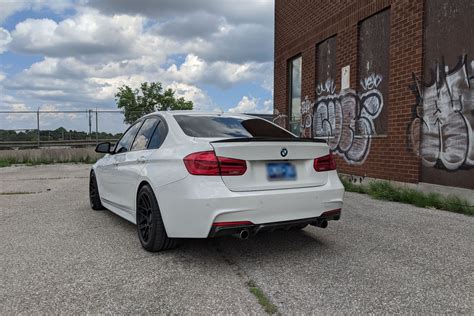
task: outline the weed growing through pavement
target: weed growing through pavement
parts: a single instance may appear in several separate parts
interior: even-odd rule
[[[450,195],[446,197],[434,192],[426,193],[410,188],[397,187],[386,181],[374,181],[370,182],[366,185],[357,185],[349,181],[343,177],[341,179],[346,191],[367,194],[377,199],[382,200],[392,201],[410,204],[420,207],[430,208],[434,208],[469,215],[474,215],[474,206],[469,205],[468,201],[453,195]]]
[[[249,290],[257,299],[259,303],[264,309],[266,313],[271,314],[276,314],[278,311],[277,307],[271,303],[267,296],[264,293],[255,283],[255,282],[251,280],[246,283],[246,284],[249,289]]]

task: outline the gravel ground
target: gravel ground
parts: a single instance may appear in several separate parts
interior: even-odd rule
[[[300,232],[281,232],[262,234],[245,242],[231,237],[209,240],[184,240],[176,250],[153,254],[142,251],[134,226],[108,211],[92,211],[88,205],[88,165],[50,165],[32,167],[9,167],[0,169],[0,237],[2,241],[0,259],[0,314],[26,313],[265,313],[249,290],[245,282],[253,280],[282,314],[297,313],[339,314],[344,313],[474,313],[474,217],[394,203],[377,201],[367,196],[347,193],[342,218],[339,222],[331,222],[327,229],[309,227]]]

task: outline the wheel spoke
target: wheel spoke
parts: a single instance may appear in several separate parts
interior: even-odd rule
[[[95,197],[96,189],[95,191],[95,187],[92,176],[91,178],[90,181],[90,187],[89,185],[90,193],[91,197]]]
[[[145,199],[145,201],[147,209],[151,209],[151,205],[150,200],[148,195],[144,195]]]
[[[147,225],[144,231],[143,238],[146,242],[148,240],[149,232],[149,228]]]
[[[138,211],[140,216],[142,216],[146,218],[147,214],[147,212],[145,208],[139,206]]]
[[[147,192],[142,192],[139,196],[137,206],[137,221],[138,231],[143,242],[148,242],[150,238],[151,234],[153,219],[153,215],[152,198]]]

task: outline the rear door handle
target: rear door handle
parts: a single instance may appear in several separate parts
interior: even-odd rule
[[[147,162],[146,161],[146,157],[145,156],[141,156],[136,160],[141,163]]]

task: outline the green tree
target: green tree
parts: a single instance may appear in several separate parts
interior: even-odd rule
[[[163,90],[162,86],[160,82],[145,82],[141,84],[140,89],[133,89],[126,85],[119,87],[119,91],[115,94],[115,98],[118,108],[124,110],[124,122],[130,124],[142,116],[155,111],[168,110],[193,110],[193,101],[187,101],[183,98],[175,98],[175,92],[171,89]]]

